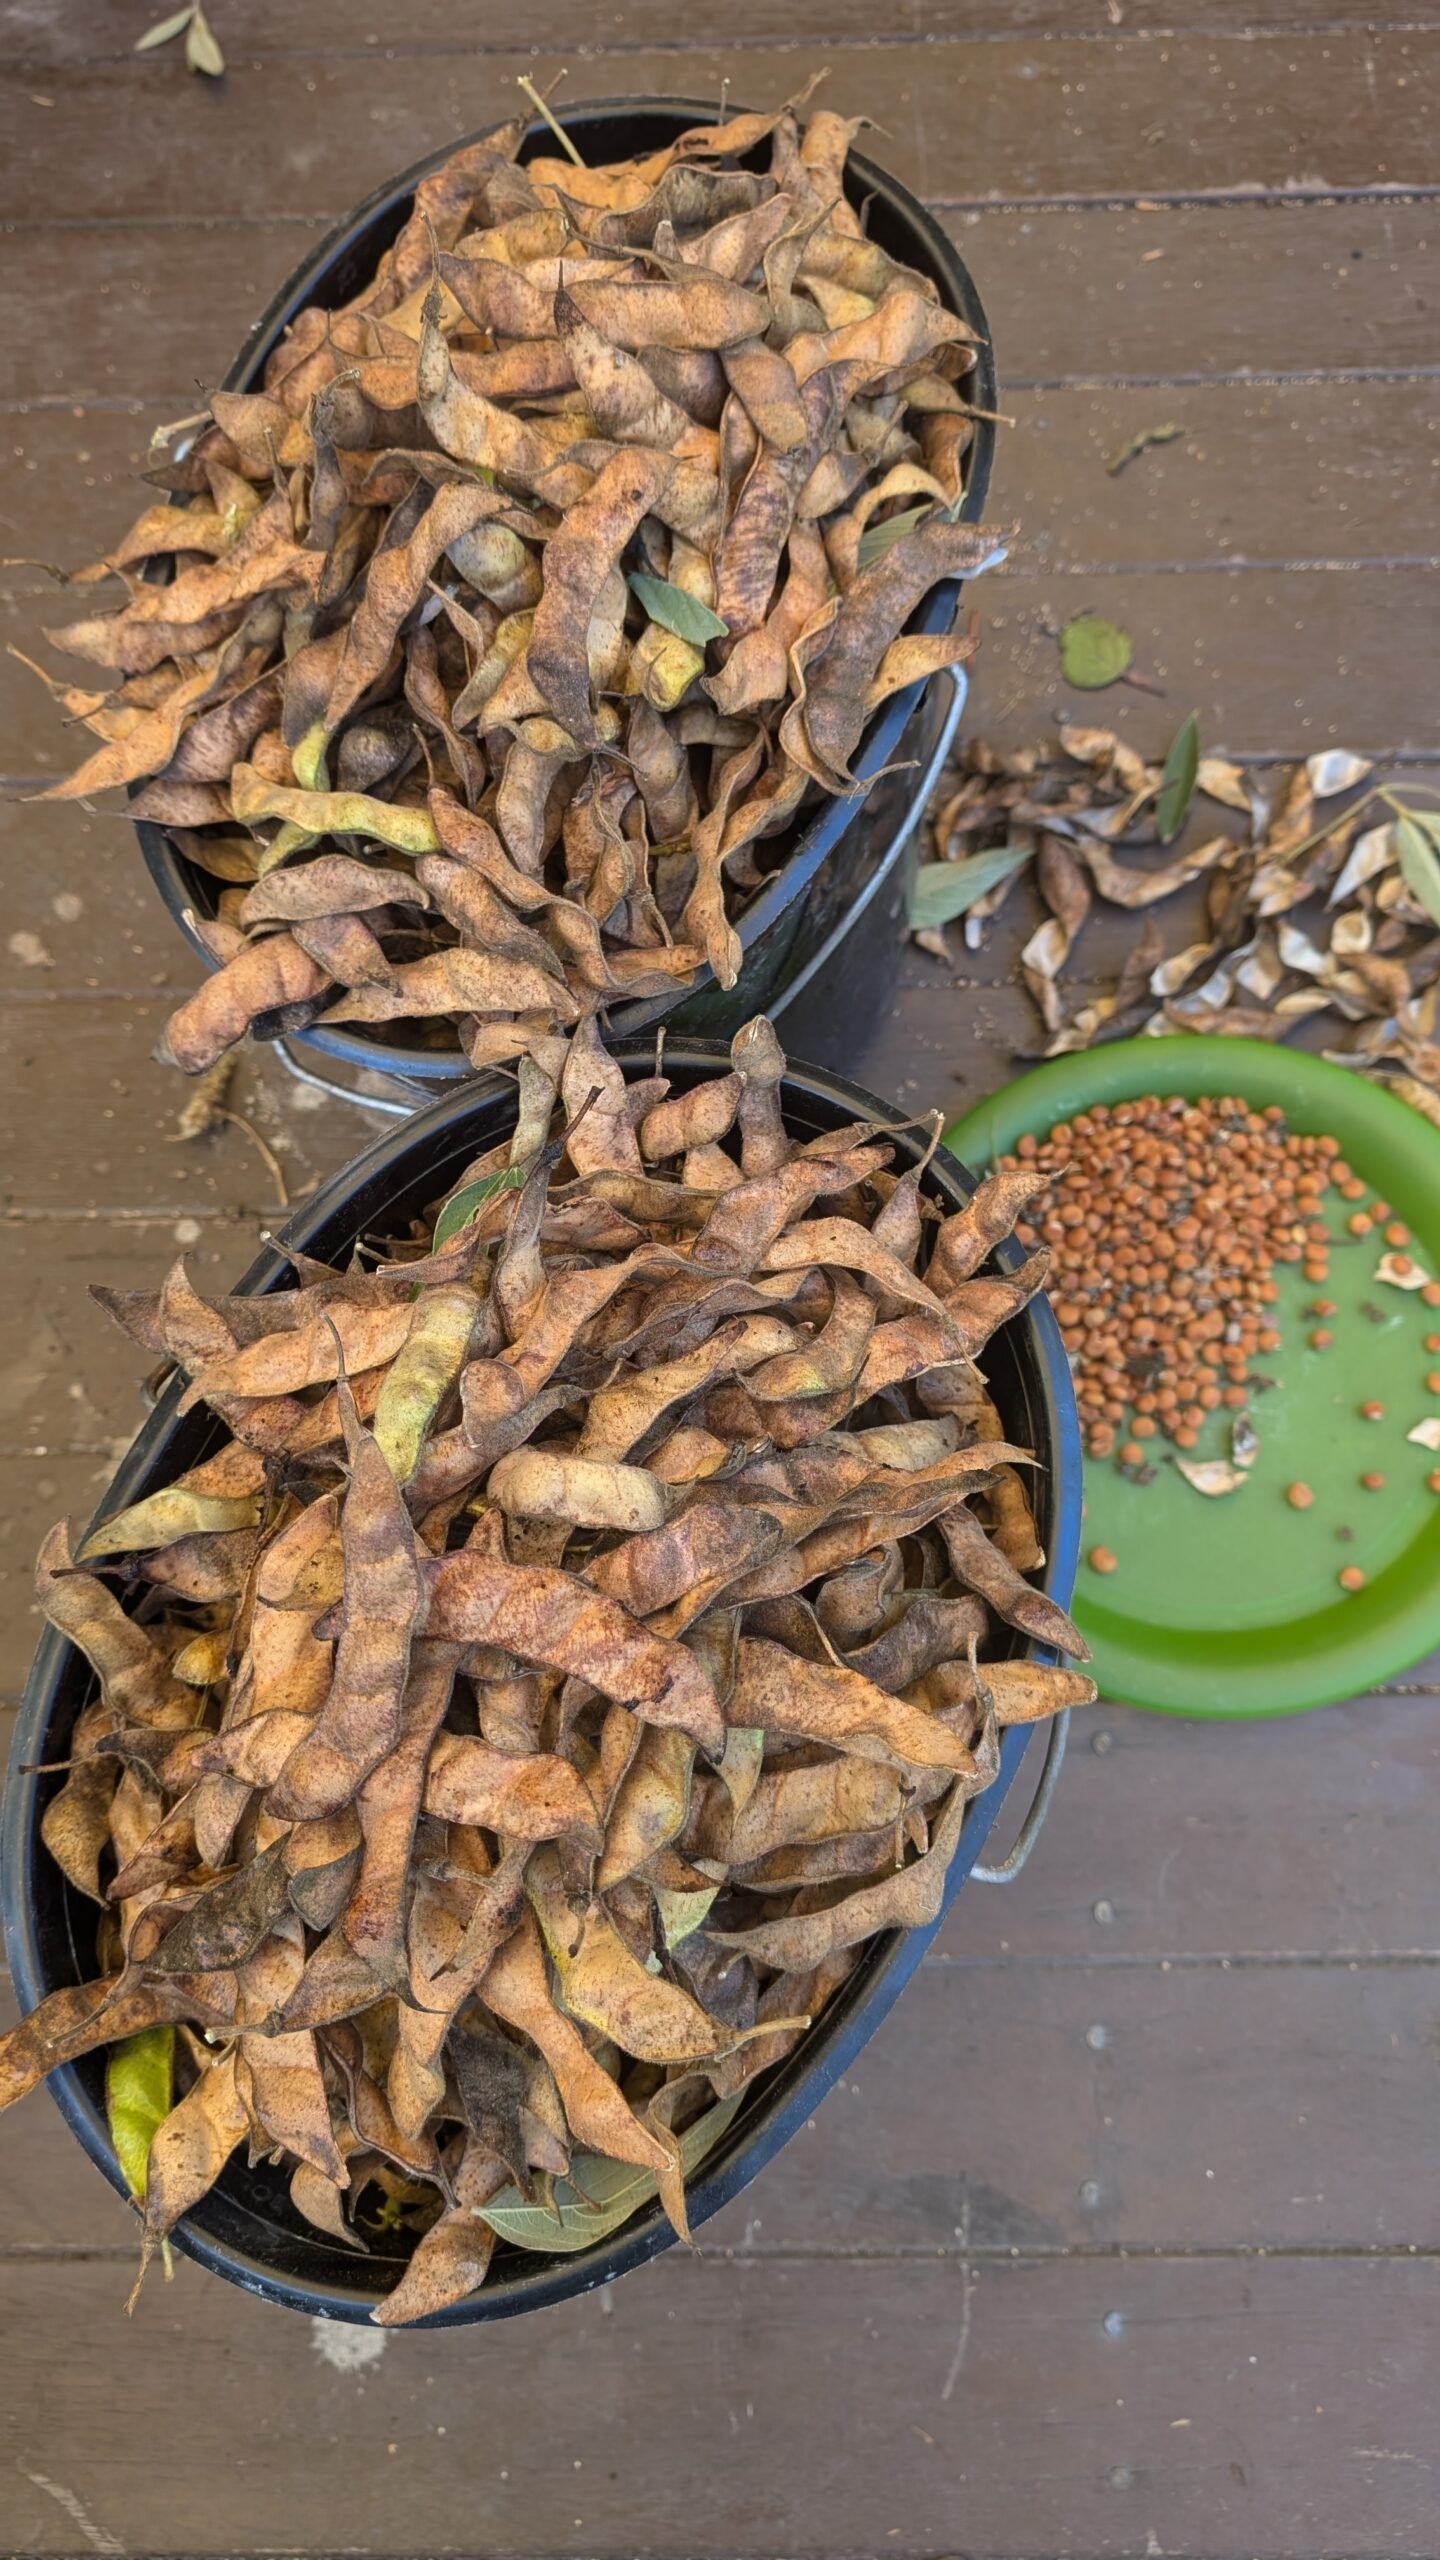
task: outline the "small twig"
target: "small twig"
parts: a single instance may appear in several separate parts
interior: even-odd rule
[[[243,1115],[228,1108],[220,1107],[215,1110],[215,1117],[238,1126],[250,1139],[270,1173],[276,1187],[278,1207],[287,1208],[292,1205],[281,1167],[275,1153],[251,1121]]]
[[[546,101],[528,76],[519,76],[517,83],[550,128],[566,154],[577,167],[585,167],[585,162],[572,140],[555,117]]]

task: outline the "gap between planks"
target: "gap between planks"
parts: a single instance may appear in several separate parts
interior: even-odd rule
[[[930,52],[949,52],[1016,42],[1104,45],[1117,53],[1183,39],[1252,43],[1301,42],[1343,35],[1423,35],[1435,32],[1432,16],[1381,18],[1362,14],[1305,25],[1237,28],[1234,22],[1198,23],[1182,17],[1170,25],[1136,28],[1122,24],[1026,30],[1003,24],[990,29],[927,31],[905,28],[837,39],[837,49],[856,54],[923,47]],[[489,57],[511,59],[516,49],[513,42],[487,43],[481,31],[469,42],[426,41],[382,44],[377,37],[361,44],[287,47],[270,42],[263,50],[243,54],[246,70],[263,70],[273,63],[330,65],[346,61],[482,61]],[[75,55],[59,62],[23,52],[0,55],[0,71],[56,73],[133,64],[134,47]],[[544,50],[566,52],[586,66],[657,50],[653,34],[629,39],[622,35],[594,43],[556,41]],[[798,48],[795,34],[741,36],[727,49],[757,56],[792,53]],[[716,40],[667,30],[664,52],[678,56],[714,57]]]
[[[1321,2262],[1440,2262],[1440,2243],[1239,2244],[1192,2246],[1158,2243],[981,2243],[896,2245],[882,2248],[813,2244],[748,2242],[722,2248],[697,2243],[689,2253],[689,2261],[713,2268],[735,2265],[963,2263],[1017,2264],[1065,2261],[1093,2263],[1212,2264],[1262,2261]],[[136,2250],[128,2245],[54,2241],[0,2243],[0,2263],[131,2264]]]

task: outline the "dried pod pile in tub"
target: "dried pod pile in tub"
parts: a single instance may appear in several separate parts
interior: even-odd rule
[[[100,1903],[98,1980],[55,1992],[0,2044],[0,2105],[59,2063],[126,2037],[111,2065],[112,2126],[154,2243],[207,2191],[237,2146],[284,2159],[298,2209],[329,2234],[362,2237],[379,2198],[422,2236],[380,2319],[409,2320],[479,2286],[497,2236],[565,2250],[602,2236],[656,2191],[683,2233],[685,2178],[752,2080],[794,2047],[876,1932],[936,1917],[967,1802],[995,1777],[999,1729],[1092,1697],[1085,1675],[1017,1653],[1017,1640],[1083,1654],[1068,1617],[1026,1577],[1041,1562],[1026,1484],[1032,1453],[1006,1442],[976,1358],[1040,1285],[1044,1251],[1004,1275],[985,1268],[1039,1177],[1002,1172],[945,1218],[869,1122],[801,1143],[784,1126],[779,1044],[763,1019],[736,1036],[729,1070],[672,1093],[663,1075],[628,1084],[589,1024],[523,1062],[516,1129],[390,1259],[341,1271],[302,1261],[293,1292],[204,1301],[178,1265],[158,1294],[111,1295],[112,1310],[142,1343],[173,1358],[231,1435],[215,1454],[70,1546],[61,1527],[41,1555],[39,1602],[97,1673],[43,1837],[73,1886]]]
[[[968,655],[967,635],[906,632],[927,593],[995,555],[994,539],[957,520],[973,424],[963,391],[974,335],[922,276],[868,240],[843,188],[851,121],[786,111],[697,128],[645,158],[595,170],[555,157],[516,162],[522,125],[465,146],[419,184],[412,214],[367,287],[343,310],[303,309],[251,393],[219,393],[148,475],[184,503],[152,505],[83,580],[119,574],[129,601],[50,634],[100,670],[96,690],[53,689],[105,742],[51,797],[138,786],[131,813],[167,826],[186,858],[225,884],[200,932],[218,969],[170,1020],[167,1050],[186,1072],[201,1073],[247,1031],[395,1023],[484,1067],[620,999],[679,993],[704,963],[732,985],[741,949],[731,919],[777,859],[804,795],[856,790],[851,764],[870,714],[888,695]]]

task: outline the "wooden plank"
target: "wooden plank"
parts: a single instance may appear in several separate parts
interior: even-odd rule
[[[1416,464],[1435,416],[1436,386],[1430,381],[1292,382],[1262,385],[1049,389],[1005,395],[1016,427],[1001,432],[991,511],[995,521],[1019,526],[1012,557],[1016,568],[1081,575],[1117,564],[1138,568],[1289,562],[1296,560],[1430,561],[1440,556],[1440,491],[1417,480]],[[1181,435],[1112,468],[1137,438],[1162,426],[1179,426]]]
[[[963,2256],[967,2251],[1381,2249],[1440,2250],[1440,2201],[1433,2169],[1435,1965],[1140,1969],[1055,1969],[1012,1961],[1008,1966],[928,1966],[799,2138],[703,2233],[703,2249],[756,2255]],[[23,2246],[127,2244],[126,2217],[39,2093],[0,2126],[0,2257]],[[963,1891],[951,1935],[963,1946],[979,1885]],[[1225,2105],[1208,2104],[1220,2055],[1224,2057]]]
[[[1292,2559],[1427,2548],[1435,2509],[1430,2353],[1439,2304],[1434,2260],[1013,2263],[721,2265],[674,2256],[620,2286],[470,2340],[392,2335],[371,2362],[183,2264],[170,2288],[153,2279],[129,2328],[121,2326],[126,2272],[112,2263],[14,2266],[3,2346],[12,2547],[37,2554],[107,2547],[313,2552],[599,2553],[844,2555],[965,2548],[994,2555],[1186,2549],[1219,2560],[1281,2549]]]
[[[1247,1955],[1372,1961],[1394,1952],[1440,1950],[1440,1887],[1424,1844],[1433,1835],[1440,1784],[1440,1736],[1432,1696],[1357,1699],[1293,1721],[1264,1719],[1235,1726],[1099,1706],[1079,1716],[1047,1828],[1021,1880],[962,1900],[963,1919],[948,1927],[938,1946],[948,1960],[1003,1962],[1018,1957],[1103,1965]]]
[[[279,217],[233,225],[202,217],[180,230],[162,221],[35,228],[0,275],[0,329],[15,333],[9,397],[17,401],[179,397],[180,405],[162,414],[181,415],[194,405],[196,384],[217,384],[274,292],[324,235],[324,219]],[[22,335],[38,311],[45,314],[45,330],[28,339]]]
[[[1016,567],[1082,573],[1107,567],[1204,566],[1299,560],[1429,561],[1440,554],[1440,500],[1416,467],[1434,417],[1435,385],[1424,379],[1186,386],[1050,388],[1006,393],[1011,424],[1000,431],[991,520],[1019,528],[1011,556]],[[13,442],[26,448],[26,538],[33,543],[52,532],[77,566],[86,542],[103,556],[148,495],[136,477],[154,411],[85,410],[41,413],[17,422]],[[12,571],[21,648],[57,673],[64,654],[42,637],[75,616],[120,602],[118,589],[57,591],[33,571]],[[30,670],[12,663],[5,674],[30,745],[10,749],[77,762],[89,736],[63,720]],[[1112,471],[1110,466],[1137,436],[1163,425],[1179,426],[1181,435]],[[73,491],[82,521],[68,522]]]
[[[1304,753],[1335,744],[1370,754],[1433,753],[1437,742],[1434,690],[1425,653],[1400,638],[1426,629],[1434,572],[1366,567],[1216,569],[1189,577],[1150,571],[1102,573],[1003,571],[988,586],[982,613],[983,640],[966,721],[971,732],[1014,747],[1045,733],[1056,719],[1114,722],[1141,753],[1161,757],[1184,715],[1198,711],[1208,750],[1245,758]],[[1081,610],[1108,616],[1133,635],[1135,672],[1159,693],[1122,685],[1103,694],[1077,692],[1061,683],[1054,631]]]
[[[1187,711],[1199,712],[1207,748],[1263,758],[1338,745],[1374,755],[1436,753],[1435,694],[1425,650],[1396,644],[1396,635],[1426,630],[1433,572],[1410,566],[1228,566],[1218,561],[1189,577],[1160,568],[1003,568],[970,587],[981,620],[981,646],[965,727],[1002,745],[1026,745],[1060,718],[1113,721],[1143,754],[1162,755]],[[0,672],[0,773],[60,773],[74,760],[74,742],[25,670]],[[1107,694],[1081,694],[1062,685],[1053,631],[1086,608],[1116,619],[1135,639],[1135,673],[1160,692],[1119,685]],[[40,622],[59,622],[61,615],[27,583],[0,605],[0,637],[34,653]],[[58,489],[36,512],[36,526],[64,533]],[[126,515],[129,500],[113,492],[105,510],[110,532]],[[1098,505],[1105,472],[1094,462]],[[16,832],[29,821],[17,814],[7,820]]]
[[[418,53],[486,55],[514,31],[504,18],[461,32],[443,0],[418,0],[398,23],[392,13],[322,0],[299,16],[281,0],[250,0],[241,37],[225,28],[231,59],[336,58],[384,47],[385,58]],[[1122,60],[1141,37],[1174,32],[1188,23],[1174,0],[1127,0],[1119,25],[1097,18],[1085,0],[1015,0],[1003,9],[993,0],[926,0],[925,8],[908,14],[930,44],[982,42],[1013,35],[1088,37]],[[83,12],[51,12],[31,0],[9,0],[0,15],[0,61],[35,69],[127,60],[133,48],[135,19],[122,0],[94,0]],[[535,46],[570,48],[615,59],[619,89],[628,53],[637,43],[674,37],[675,14],[656,0],[622,9],[611,0],[598,10],[582,0],[539,0],[526,11],[525,28]],[[796,15],[785,0],[736,0],[725,16],[732,43],[789,49],[796,34]],[[1348,28],[1357,23],[1353,0],[1272,0],[1265,13],[1266,31]],[[862,0],[826,0],[825,31],[837,42],[896,42]],[[1206,0],[1202,18],[1209,31],[1249,30],[1249,0]],[[1405,0],[1364,23],[1418,28],[1436,24],[1434,0]]]
[[[833,108],[870,114],[887,129],[886,160],[926,198],[954,205],[1006,200],[1209,196],[1235,190],[1426,188],[1431,178],[1432,85],[1440,37],[1424,30],[1394,34],[1173,36],[1128,57],[1136,76],[1116,81],[1109,56],[1087,40],[997,40],[985,49],[983,82],[967,49],[800,43],[783,55],[786,91],[826,67]],[[247,217],[343,210],[397,168],[508,106],[516,73],[544,78],[564,66],[544,53],[316,60],[302,78],[287,63],[238,61],[221,90],[190,75],[173,47],[136,58],[72,70],[39,109],[32,75],[11,70],[0,79],[0,123],[10,184],[0,215],[29,224],[79,217],[131,218],[154,210],[154,157],[118,151],[115,137],[144,127],[165,137],[164,186],[173,205]],[[717,96],[722,79],[754,91],[755,58],[742,47],[626,53],[623,78],[634,93]],[[574,96],[614,94],[615,70],[595,62],[574,66]]]
[[[946,224],[982,290],[1006,384],[1128,377],[1160,382],[1228,374],[1431,368],[1436,352],[1425,286],[1437,219],[1430,199],[1157,207],[1150,213],[1108,207],[999,209],[949,214]],[[276,218],[232,226],[203,217],[182,228],[141,220],[28,231],[0,277],[0,341],[11,349],[10,395],[15,401],[166,398],[171,415],[224,373],[254,319],[323,233],[324,219]]]
[[[1227,374],[1433,367],[1436,346],[1425,281],[1434,252],[1435,212],[1427,200],[1345,201],[1129,208],[979,210],[947,216],[947,226],[973,272],[992,323],[1002,384],[1129,377],[1168,382]]]
[[[184,982],[177,981],[165,998],[122,990],[116,1001],[63,992],[50,1001],[0,1006],[0,1072],[24,1080],[44,1061],[49,1085],[43,1122],[35,1122],[7,1165],[0,1214],[68,1254],[71,1234],[137,1218],[157,1231],[157,1244],[197,1245],[200,1234],[161,1238],[160,1230],[238,1220],[251,1233],[283,1216],[272,1173],[240,1131],[227,1127],[189,1145],[171,1145],[175,1120],[191,1088],[173,1069],[157,1066],[149,1053]],[[292,1202],[371,1140],[377,1130],[373,1115],[316,1097],[295,1085],[275,1058],[250,1050],[235,1108],[252,1111],[285,1165]]]
[[[1440,2212],[1428,2128],[1433,2118],[1435,1965],[1203,1967],[1114,1971],[1097,1967],[965,1966],[962,1955],[986,1888],[966,1886],[947,1932],[962,1961],[923,1968],[895,2011],[820,2111],[815,2135],[791,2146],[706,2234],[706,2243],[759,2251],[962,2252],[968,2243],[996,2250],[1114,2246],[1131,2250],[1440,2247]],[[1225,2105],[1210,2102],[1223,2056]]]

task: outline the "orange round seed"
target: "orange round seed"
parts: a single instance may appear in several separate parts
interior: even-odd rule
[[[1440,1493],[1440,1467],[1429,1472],[1426,1479],[1427,1489],[1435,1493]]]
[[[1376,1471],[1369,1471],[1361,1474],[1360,1481],[1363,1488],[1370,1491],[1377,1491],[1384,1488],[1386,1479],[1383,1473]]]
[[[1098,1573],[1105,1574],[1113,1573],[1117,1569],[1118,1559],[1112,1550],[1105,1546],[1097,1544],[1089,1550],[1088,1561],[1092,1569]]]
[[[1346,1224],[1349,1232],[1358,1237],[1363,1237],[1372,1231],[1373,1221],[1369,1215],[1362,1211],[1357,1211],[1347,1219]]]
[[[1341,1568],[1337,1576],[1337,1583],[1348,1592],[1355,1592],[1364,1587],[1366,1577],[1362,1569],[1354,1565]]]
[[[1371,1400],[1362,1403],[1359,1409],[1360,1417],[1369,1421],[1377,1421],[1385,1418],[1385,1406],[1377,1401]]]
[[[1295,1481],[1286,1488],[1286,1499],[1290,1506],[1297,1510],[1305,1510],[1312,1506],[1315,1498],[1312,1489],[1302,1481]]]
[[[1333,1332],[1323,1327],[1312,1329],[1308,1337],[1311,1346],[1319,1350],[1328,1349],[1333,1344],[1334,1338]]]
[[[1401,1221],[1396,1220],[1387,1224],[1384,1229],[1384,1242],[1393,1247],[1403,1247],[1411,1241],[1410,1229]]]

